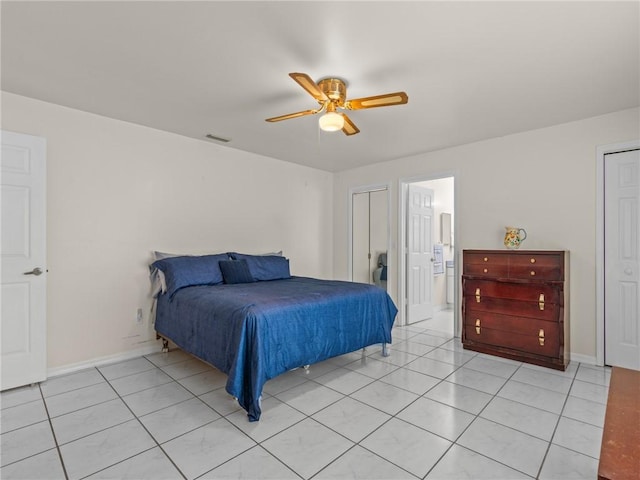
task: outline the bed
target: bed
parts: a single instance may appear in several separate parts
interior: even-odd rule
[[[277,256],[258,256],[230,253],[195,257],[178,257],[157,261],[153,265],[165,274],[166,290],[158,295],[155,328],[158,335],[172,341],[182,349],[209,363],[228,375],[226,389],[247,412],[250,421],[258,421],[261,414],[260,402],[263,385],[269,380],[291,369],[311,364],[372,345],[391,343],[391,330],[398,309],[385,291],[373,285],[290,276],[288,259]]]

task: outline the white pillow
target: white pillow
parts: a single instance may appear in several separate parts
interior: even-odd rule
[[[254,254],[257,256],[283,256],[283,251],[281,250],[276,252],[271,252],[259,254]]]

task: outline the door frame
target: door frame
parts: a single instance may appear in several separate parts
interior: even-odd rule
[[[406,234],[407,196],[408,184],[448,178],[454,178],[454,222],[453,226],[454,264],[454,282],[455,286],[454,293],[454,337],[460,337],[461,329],[460,323],[459,284],[459,255],[457,238],[458,232],[458,216],[455,212],[458,201],[457,184],[458,176],[455,171],[446,171],[435,174],[407,177],[403,177],[398,180],[398,246],[397,250],[398,272],[398,320],[397,325],[407,325],[406,310]]]
[[[604,249],[605,232],[604,211],[605,185],[604,171],[605,155],[632,150],[640,149],[640,139],[627,142],[598,146],[596,150],[596,365],[603,366],[605,361],[605,274],[604,262],[605,260]]]
[[[387,243],[387,272],[392,269],[390,262],[391,255],[389,255],[391,243],[390,227],[391,197],[391,185],[389,181],[386,183],[382,183],[366,185],[349,188],[347,203],[348,203],[347,226],[347,251],[348,273],[348,279],[353,282],[353,199],[353,195],[356,194],[386,190],[387,194],[387,217],[386,221]]]

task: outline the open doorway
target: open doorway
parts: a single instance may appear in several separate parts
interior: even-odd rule
[[[400,322],[405,325],[417,323],[427,328],[459,336],[459,330],[455,306],[457,297],[456,290],[457,267],[455,263],[455,179],[453,175],[417,178],[400,181],[399,243],[402,247],[399,251],[399,276]]]

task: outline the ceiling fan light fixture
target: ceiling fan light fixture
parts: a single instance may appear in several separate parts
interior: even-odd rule
[[[321,130],[329,132],[333,132],[343,129],[345,121],[343,116],[335,112],[327,112],[319,118],[319,125]]]

